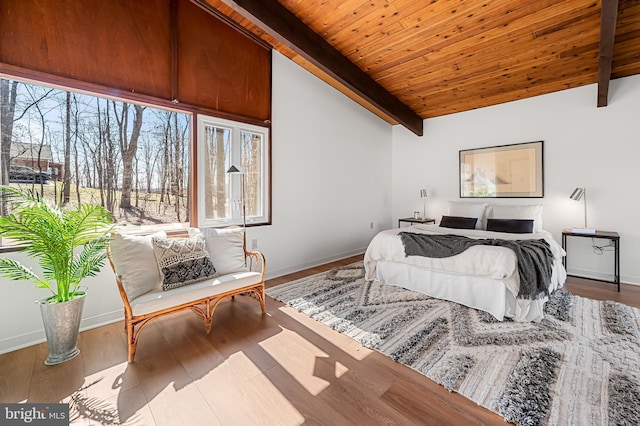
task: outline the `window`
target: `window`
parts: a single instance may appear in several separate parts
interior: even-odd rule
[[[269,137],[267,128],[198,115],[198,195],[190,184],[190,153],[193,114],[36,84],[0,78],[0,183],[35,192],[42,197],[64,203],[97,203],[110,210],[118,223],[133,228],[184,228],[194,221],[196,212],[190,211],[190,197],[197,195],[198,226],[222,226],[242,223],[242,185],[244,177],[247,224],[263,224],[269,222]],[[231,175],[226,172],[232,164],[244,170],[244,175]],[[0,240],[0,246],[11,243]],[[0,215],[5,211],[0,203]]]
[[[267,223],[269,219],[269,194],[268,175],[269,136],[267,128],[203,116],[198,116],[198,216],[199,227],[243,224],[243,181],[246,218],[247,224]],[[243,174],[231,174],[227,172],[232,165],[243,171]]]
[[[109,99],[25,82],[0,79],[1,132],[0,177],[1,184],[36,192],[43,198],[65,203],[92,203],[99,204],[111,211],[118,223],[133,226],[151,227],[170,224],[174,227],[184,227],[189,221],[189,167],[192,115],[185,113],[152,107],[115,99]]]

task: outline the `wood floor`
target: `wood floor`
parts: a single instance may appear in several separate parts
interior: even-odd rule
[[[79,338],[80,355],[71,361],[57,366],[47,367],[42,364],[48,352],[45,343],[0,355],[0,402],[71,402],[73,424],[190,425],[368,425],[461,425],[471,424],[506,425],[500,417],[457,394],[449,392],[419,374],[296,312],[271,299],[267,299],[267,315],[261,317],[258,303],[245,297],[236,297],[235,301],[224,302],[215,314],[212,335],[205,335],[201,321],[195,313],[188,312],[156,320],[142,332],[135,363],[128,365],[125,333],[122,322],[83,332]],[[566,287],[576,294],[599,299],[609,299],[640,307],[640,286],[623,286],[621,293],[616,293],[614,285],[571,278]],[[359,260],[361,255],[269,281],[266,286],[273,286]]]

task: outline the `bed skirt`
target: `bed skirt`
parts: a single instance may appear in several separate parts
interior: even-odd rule
[[[509,277],[503,280],[480,277],[473,277],[440,273],[424,269],[404,263],[389,261],[378,261],[375,270],[375,277],[368,277],[390,285],[397,285],[407,289],[424,293],[435,298],[447,300],[490,313],[497,319],[501,321],[508,317],[516,321],[540,321],[544,316],[543,307],[547,297],[535,300],[516,299],[511,292],[507,290],[506,281],[518,277]],[[554,267],[552,282],[557,282],[558,267]]]

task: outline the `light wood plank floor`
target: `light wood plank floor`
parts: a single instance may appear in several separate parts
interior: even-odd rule
[[[193,425],[296,425],[300,424],[339,425],[353,424],[420,425],[506,424],[500,417],[410,370],[271,299],[267,301],[267,315],[261,317],[258,303],[242,296],[234,301],[223,302],[215,315],[212,335],[205,335],[199,316],[189,312],[160,319],[145,328],[141,336],[135,363],[127,364],[126,340],[122,322],[83,332],[79,338],[80,355],[67,363],[50,367],[42,365],[47,354],[46,343],[0,355],[0,402],[70,402],[74,407],[72,424]],[[616,293],[614,285],[572,278],[566,286],[574,293],[592,298],[616,300],[640,308],[640,287],[624,285],[621,293]],[[269,281],[266,286],[273,286],[360,260],[362,256],[354,257]]]

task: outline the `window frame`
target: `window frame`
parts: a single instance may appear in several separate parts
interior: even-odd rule
[[[205,169],[204,165],[205,157],[205,126],[225,128],[231,129],[230,164],[240,167],[241,161],[241,152],[240,145],[242,141],[240,136],[241,132],[245,132],[262,135],[262,151],[261,166],[262,172],[260,194],[261,192],[262,216],[249,216],[245,218],[247,226],[269,225],[271,221],[271,191],[270,178],[271,150],[270,127],[250,124],[244,122],[215,117],[201,114],[194,115],[196,140],[197,140],[195,157],[197,174],[196,175],[196,200],[206,200],[205,187]],[[205,214],[206,204],[202,202],[198,202],[196,207],[197,211],[197,226],[201,228],[243,225],[242,209],[231,207],[230,218],[218,219],[207,219]],[[241,206],[242,198],[241,188],[242,184],[241,179],[233,178],[234,175],[228,175],[229,179],[227,185],[230,205],[237,204]]]

